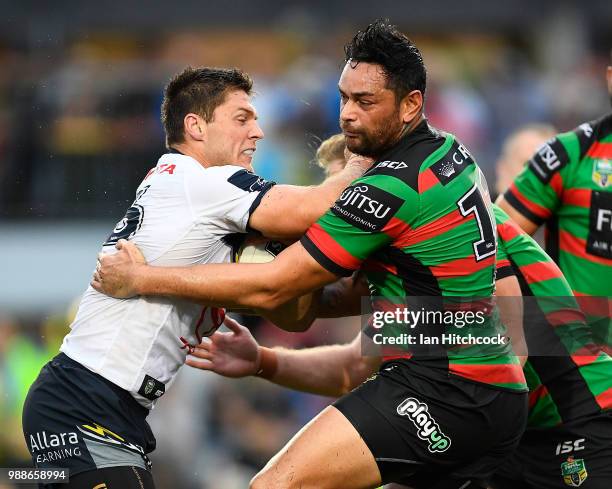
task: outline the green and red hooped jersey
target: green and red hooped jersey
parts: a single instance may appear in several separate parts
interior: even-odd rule
[[[536,224],[547,223],[546,250],[558,264],[576,295],[612,297],[612,202],[612,112],[600,119],[583,124],[572,131],[560,134],[540,147],[524,169],[504,195],[505,199],[515,210]]]
[[[491,206],[482,173],[465,147],[452,135],[434,130],[424,120],[417,128],[384,154],[365,174],[350,185],[327,213],[312,225],[301,241],[306,250],[326,269],[340,276],[347,276],[359,269],[365,272],[372,297],[388,298],[392,301],[401,297],[491,297],[494,289],[496,238]],[[522,391],[527,390],[524,376],[517,358],[512,354],[510,344],[487,348],[487,354],[472,353],[469,348],[445,352],[446,356],[437,368],[468,379],[507,389]]]
[[[528,427],[550,427],[612,408],[612,358],[603,351],[593,346],[593,338],[569,286],[560,269],[538,244],[515,223],[499,207],[494,205],[498,237],[497,272],[498,279],[513,275],[518,278],[525,301],[534,299],[524,320],[524,325],[530,357],[524,367],[525,374],[530,391]]]

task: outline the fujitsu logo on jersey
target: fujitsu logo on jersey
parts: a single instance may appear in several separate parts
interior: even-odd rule
[[[547,184],[557,172],[567,164],[568,158],[567,153],[561,142],[557,138],[553,138],[540,146],[529,162],[530,166],[540,181]]]
[[[403,203],[403,200],[390,193],[371,185],[361,184],[357,184],[347,188],[333,206],[331,210],[335,214],[354,226],[367,231],[377,231],[381,229],[386,225]]]
[[[561,164],[557,155],[549,143],[546,143],[537,150],[542,162],[546,165],[549,170],[554,170],[558,168]]]
[[[370,187],[363,185],[346,189],[339,198],[339,201],[343,207],[348,206],[352,206],[362,210],[367,214],[374,214],[374,217],[381,219],[385,217],[392,208],[373,199],[366,195]]]

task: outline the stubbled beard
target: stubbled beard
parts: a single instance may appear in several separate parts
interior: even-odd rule
[[[376,158],[382,154],[397,143],[398,137],[401,132],[403,126],[400,122],[395,122],[393,118],[390,118],[378,128],[372,132],[359,132],[360,137],[359,140],[346,138],[346,147],[352,152],[359,155],[372,158]]]

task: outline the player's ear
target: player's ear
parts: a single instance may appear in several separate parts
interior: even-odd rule
[[[205,141],[206,137],[206,130],[207,128],[206,123],[200,115],[192,113],[188,113],[184,118],[184,126],[185,136],[192,140],[201,141]]]
[[[423,103],[423,96],[420,90],[414,90],[409,93],[401,100],[400,105],[400,113],[402,120],[403,124],[409,124],[418,116],[422,109]]]

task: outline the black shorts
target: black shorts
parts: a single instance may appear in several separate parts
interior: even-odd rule
[[[593,417],[567,423],[558,427],[543,429],[529,429],[524,433],[518,448],[508,460],[504,462],[491,480],[491,487],[498,489],[566,489],[570,487],[580,487],[584,489],[612,489],[612,413],[605,413]]]
[[[123,466],[138,467],[150,471],[151,467],[147,454],[155,449],[155,439],[146,420],[148,410],[142,406],[126,391],[87,369],[79,363],[61,353],[44,366],[30,389],[24,404],[23,415],[23,430],[26,442],[36,468],[68,468],[70,476],[100,468]]]
[[[527,407],[527,394],[498,389],[446,375],[425,376],[423,370],[410,365],[409,361],[398,360],[385,363],[377,374],[334,404],[353,425],[367,444],[377,463],[383,483],[397,482],[415,488],[455,489],[477,487],[485,487],[484,481],[517,446],[526,423]]]

